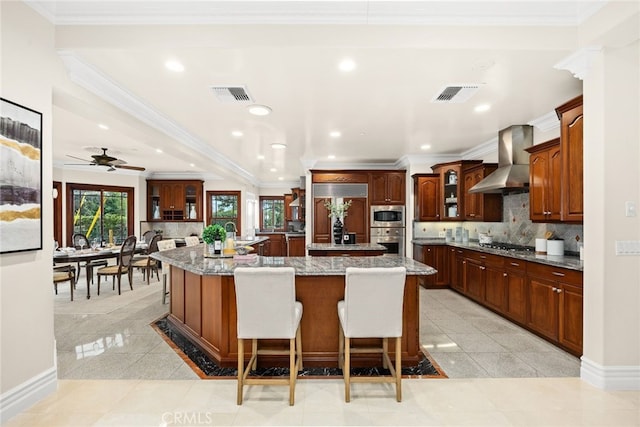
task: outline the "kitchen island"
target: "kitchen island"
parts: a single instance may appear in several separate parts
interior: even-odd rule
[[[346,267],[393,267],[404,266],[407,270],[403,310],[402,361],[405,366],[416,365],[422,358],[419,342],[419,312],[418,277],[436,273],[433,268],[408,258],[394,256],[390,257],[258,257],[248,262],[235,261],[231,258],[210,259],[204,257],[205,251],[204,245],[176,249],[154,253],[151,257],[171,265],[170,311],[167,320],[185,336],[223,367],[232,367],[237,365],[237,328],[235,294],[233,271],[238,266],[258,267],[263,266],[290,266],[296,270],[296,298],[305,306],[301,324],[303,357],[305,366],[336,367],[338,356],[338,329],[337,302],[344,298],[344,276]],[[362,354],[353,361],[353,366],[373,366],[378,364],[379,354]],[[273,357],[263,359],[265,364],[287,366],[288,360]],[[369,346],[374,340],[356,340],[355,345]],[[287,340],[272,340],[275,345],[288,344]]]

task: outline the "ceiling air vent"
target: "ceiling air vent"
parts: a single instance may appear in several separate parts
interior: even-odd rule
[[[473,96],[477,92],[481,85],[479,84],[460,84],[458,85],[450,85],[443,88],[431,101],[434,103],[461,103],[465,102]]]
[[[212,86],[212,90],[220,102],[227,103],[254,103],[253,98],[249,94],[245,86],[237,85],[239,86]]]

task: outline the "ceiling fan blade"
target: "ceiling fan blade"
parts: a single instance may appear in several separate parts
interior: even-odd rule
[[[70,155],[66,155],[66,156],[74,159],[83,161],[88,163],[92,163],[94,162],[86,159],[85,159]]]
[[[108,164],[112,166],[121,165],[123,165],[127,163],[126,161],[119,159],[114,159],[116,160],[109,161]]]
[[[124,169],[140,171],[144,171],[147,170],[143,167],[132,166],[124,165],[120,165],[116,164],[112,166],[119,169]]]

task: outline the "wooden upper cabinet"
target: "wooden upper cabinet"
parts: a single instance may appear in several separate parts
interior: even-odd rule
[[[583,201],[583,129],[584,125],[583,112],[583,99],[581,95],[556,108],[556,112],[560,121],[560,146],[562,154],[562,221],[583,223],[584,206]]]
[[[373,172],[370,174],[369,189],[369,193],[372,205],[405,205],[405,171],[397,172],[381,172]]]
[[[464,173],[469,169],[475,166],[483,164],[481,160],[464,160],[460,161],[438,164],[431,167],[434,173],[440,174],[441,180],[441,198],[440,202],[441,212],[441,220],[451,220],[458,221],[464,218]]]
[[[346,170],[334,171],[311,170],[313,183],[369,183],[369,174],[365,171]]]
[[[290,221],[294,220],[292,210],[293,212],[293,207],[289,206],[294,199],[293,194],[289,193],[290,194],[284,194],[284,204],[285,210],[284,208],[285,216],[285,221]]]
[[[464,172],[463,179],[463,186],[464,202],[462,205],[464,208],[464,219],[472,221],[482,221],[489,222],[494,221],[498,222],[502,221],[502,206],[503,199],[501,194],[479,193],[469,193],[469,189],[471,188],[497,169],[498,165],[494,163],[484,163],[479,165],[471,167]]]
[[[441,197],[440,193],[441,189],[440,174],[414,174],[412,177],[414,181],[414,219],[417,221],[440,221],[440,205]]]
[[[530,219],[537,222],[554,221],[560,221],[562,208],[561,199],[562,171],[562,156],[560,143],[560,139],[556,138],[547,142],[535,145],[527,149],[530,154],[530,185],[529,189],[530,205]]]
[[[147,221],[203,221],[202,207],[203,205],[203,181],[195,180],[184,181],[174,180],[147,180]]]

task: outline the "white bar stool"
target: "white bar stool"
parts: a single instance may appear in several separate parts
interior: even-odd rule
[[[237,404],[241,406],[243,399],[243,385],[289,385],[289,404],[294,405],[295,386],[298,371],[302,369],[302,353],[300,323],[303,311],[303,305],[295,300],[295,269],[290,267],[237,267],[234,272],[237,314],[238,361]],[[257,356],[266,354],[289,354],[289,378],[265,378],[249,377],[250,371],[257,368]],[[289,339],[289,351],[265,349],[258,350],[258,339]],[[252,354],[245,371],[244,358],[244,339],[252,339]]]
[[[170,274],[170,266],[167,262],[163,262],[162,265],[163,287],[162,304],[166,304],[166,297],[169,293],[167,290],[167,278]],[[171,239],[161,240],[157,241],[158,250],[163,251],[177,248],[176,247],[175,240]]]
[[[404,291],[406,272],[405,267],[383,268],[361,268],[347,267],[345,274],[345,299],[338,302],[338,313],[340,322],[339,339],[339,366],[343,371],[345,386],[345,401],[350,403],[350,382],[385,383],[396,383],[396,400],[401,403],[401,343]],[[350,377],[350,353],[382,353],[383,368],[389,368],[391,376],[362,377],[364,376]],[[351,338],[382,338],[382,347],[351,348]],[[395,370],[388,353],[388,338],[395,338]]]

